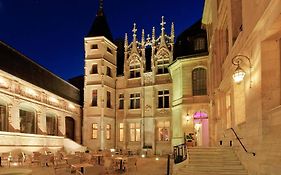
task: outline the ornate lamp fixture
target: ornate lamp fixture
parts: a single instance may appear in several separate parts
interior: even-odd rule
[[[243,59],[244,59],[248,60],[249,64],[250,72],[250,89],[251,87],[251,82],[252,84],[251,75],[251,70],[252,66],[251,63],[250,58],[244,55],[236,55],[236,56],[232,58],[232,64],[238,67],[236,69],[234,72],[232,77],[233,77],[234,82],[239,84],[242,80],[243,82],[244,77],[246,73],[240,66],[240,65],[243,61]]]

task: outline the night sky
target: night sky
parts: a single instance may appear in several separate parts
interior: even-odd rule
[[[65,80],[83,74],[84,68],[84,36],[88,33],[97,11],[98,7],[98,0],[0,0],[0,40],[6,43],[44,67]],[[132,38],[132,26],[135,21],[138,29],[137,35],[140,40],[141,30],[144,27],[146,35],[151,33],[152,27],[156,26],[156,34],[160,33],[160,28],[161,16],[165,16],[166,26],[167,32],[170,33],[170,27],[172,20],[175,24],[175,33],[178,35],[191,25],[201,18],[204,4],[204,0],[137,0],[104,0],[104,11],[114,39],[122,37],[127,31],[130,41]]]

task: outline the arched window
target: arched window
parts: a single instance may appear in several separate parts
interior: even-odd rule
[[[57,135],[58,127],[57,122],[58,124],[57,118],[55,114],[51,114],[49,112],[46,116],[46,127],[47,135],[53,135],[53,136]]]
[[[206,79],[207,81],[206,74],[206,69],[202,68],[197,68],[192,71],[192,84],[193,96],[202,95],[207,95],[207,86]]]
[[[36,132],[36,123],[35,112],[31,110],[21,109],[19,110],[20,122],[20,132],[22,133],[26,133],[35,134]]]
[[[8,121],[7,117],[8,119],[7,114],[7,108],[5,104],[0,104],[0,131],[7,131],[7,119]]]
[[[136,78],[140,77],[140,62],[138,60],[134,60],[130,62],[129,68],[130,74],[130,78]]]

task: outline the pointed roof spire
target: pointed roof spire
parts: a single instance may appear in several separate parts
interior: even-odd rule
[[[175,38],[174,29],[174,23],[172,21],[171,28],[171,39],[173,43],[174,41],[174,36]]]
[[[143,47],[145,44],[145,33],[143,28],[142,30],[142,34],[141,43]]]
[[[99,8],[97,14],[97,16],[103,16],[104,12],[103,11],[103,0],[99,0]]]
[[[96,17],[87,36],[86,37],[104,36],[105,37],[111,41],[113,41],[113,38],[109,27],[105,16],[103,10],[103,0],[99,0],[99,8],[97,12]]]
[[[125,39],[124,43],[125,51],[127,51],[128,45],[128,37],[126,32],[125,34]]]

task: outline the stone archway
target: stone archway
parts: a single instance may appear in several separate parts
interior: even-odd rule
[[[74,140],[75,140],[75,121],[72,117],[66,116],[65,119],[65,130],[66,134],[65,132],[66,138],[68,138]]]

